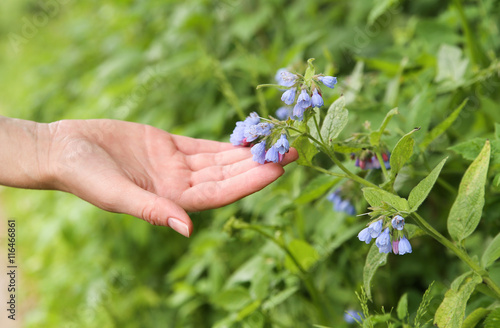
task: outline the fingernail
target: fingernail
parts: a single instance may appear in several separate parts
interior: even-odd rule
[[[187,225],[183,222],[178,219],[174,218],[168,218],[167,223],[168,221],[168,226],[177,232],[189,238],[190,236],[189,229]]]

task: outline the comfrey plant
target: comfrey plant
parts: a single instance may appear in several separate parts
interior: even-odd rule
[[[423,153],[427,146],[444,132],[453,123],[466,103],[465,99],[451,116],[439,124],[424,137],[422,143],[416,147],[413,137],[420,129],[415,128],[402,136],[389,153],[385,138],[390,133],[386,129],[392,118],[399,113],[396,108],[389,111],[377,129],[371,129],[370,124],[365,125],[365,131],[353,134],[346,139],[341,139],[341,134],[348,122],[348,111],[345,107],[345,98],[341,95],[326,109],[322,109],[325,102],[322,87],[334,88],[337,82],[336,77],[317,73],[311,58],[303,75],[284,69],[279,70],[276,76],[277,84],[261,85],[257,88],[272,86],[282,90],[281,100],[289,107],[280,108],[276,113],[276,117],[260,117],[254,112],[244,122],[238,122],[230,140],[236,146],[251,146],[254,160],[262,164],[281,161],[291,146],[297,149],[299,156],[298,163],[340,180],[349,180],[360,187],[367,204],[365,214],[372,218],[358,234],[359,240],[369,244],[374,240],[368,252],[363,277],[363,288],[367,298],[371,300],[371,281],[377,269],[385,264],[389,253],[403,255],[412,253],[411,238],[427,235],[435,239],[465,263],[469,270],[455,280],[435,314],[434,323],[440,327],[462,327],[467,301],[476,287],[500,301],[500,287],[491,278],[488,269],[500,256],[500,237],[495,238],[485,251],[480,261],[470,257],[466,251],[464,242],[475,230],[481,218],[491,151],[490,141],[486,140],[481,150],[462,178],[456,199],[450,210],[447,222],[450,238],[446,238],[417,212],[438,179],[447,158],[442,159],[418,184],[413,187],[406,198],[400,196],[395,186],[396,179],[408,161]],[[313,283],[307,279],[307,268],[299,264],[286,244],[252,225],[231,220],[232,229],[253,229],[271,239],[282,248],[296,264],[313,299],[319,299]],[[355,207],[336,190],[327,196],[336,210],[355,215]],[[331,159],[332,167],[325,167],[325,158]],[[324,155],[317,162],[315,157],[320,151]],[[332,186],[321,189],[325,193]],[[414,148],[420,151],[414,156]],[[364,204],[356,204],[359,210]],[[497,136],[500,140],[500,126]]]

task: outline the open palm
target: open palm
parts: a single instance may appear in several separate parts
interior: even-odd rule
[[[290,149],[282,164],[268,163],[262,166],[252,160],[249,148],[235,147],[228,143],[197,139],[174,135],[148,125],[112,120],[70,120],[56,122],[49,125],[51,143],[47,163],[54,181],[53,188],[69,192],[105,210],[133,215],[156,225],[169,226],[186,236],[192,233],[192,223],[186,211],[198,211],[224,206],[263,188],[283,174],[283,166],[298,158],[296,149]]]

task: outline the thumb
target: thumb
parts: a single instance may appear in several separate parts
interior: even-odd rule
[[[167,226],[186,237],[190,237],[193,227],[192,222],[185,210],[174,202],[166,198],[157,195],[141,188],[134,184],[130,189],[123,193],[121,199],[122,203],[121,212],[140,218],[154,225]]]

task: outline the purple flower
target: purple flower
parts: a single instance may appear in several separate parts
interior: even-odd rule
[[[230,142],[235,146],[248,146],[251,140],[247,140],[247,136],[245,134],[247,130],[251,127],[256,125],[260,123],[260,118],[257,113],[253,112],[243,121],[238,121],[234,130],[230,137]]]
[[[318,79],[320,81],[326,86],[330,88],[334,88],[335,84],[337,83],[337,79],[336,77],[328,76],[319,76]]]
[[[263,164],[265,163],[265,156],[266,152],[265,150],[266,142],[265,140],[261,142],[256,144],[251,148],[251,152],[253,155],[253,161]]]
[[[293,111],[293,115],[297,120],[302,121],[305,109],[306,108],[301,107],[298,103],[294,106]]]
[[[346,214],[354,216],[356,213],[355,207],[352,205],[350,201],[346,199],[342,199],[340,195],[340,191],[339,189],[334,192],[330,194],[327,196],[327,200],[328,200],[333,203],[333,207],[335,211],[340,212],[345,212]]]
[[[392,250],[390,236],[389,228],[387,228],[377,237],[376,241],[376,245],[379,249],[380,254],[381,253],[388,253]]]
[[[371,232],[369,228],[366,228],[362,230],[358,233],[358,238],[359,240],[364,242],[367,244],[369,244],[370,243],[372,239]]]
[[[294,85],[296,80],[298,77],[297,75],[293,74],[286,70],[287,69],[281,68],[283,69],[279,69],[275,77],[276,80],[278,84],[283,86],[290,87]]]
[[[399,242],[400,241],[396,240],[392,242],[392,249],[394,254],[399,254]]]
[[[297,99],[297,105],[305,109],[311,106],[312,102],[311,103],[311,98],[305,89],[302,89],[300,94]]]
[[[348,310],[344,315],[344,321],[348,323],[352,323],[361,322],[363,317],[361,314],[353,310]]]
[[[289,143],[285,134],[281,134],[281,135],[280,139],[273,145],[275,146],[280,154],[283,155],[289,150]]]
[[[236,123],[236,126],[232,133],[230,137],[230,141],[234,146],[238,146],[243,145],[246,143],[244,132],[247,126],[246,126],[245,122],[240,121]]]
[[[273,124],[269,123],[260,123],[256,125],[251,125],[245,128],[244,132],[244,136],[247,142],[251,142],[257,139],[258,137],[263,136],[267,136],[272,133],[271,132],[271,131],[274,126]]]
[[[286,107],[281,107],[276,110],[275,115],[279,120],[286,120],[290,117],[291,117],[292,112],[290,108]]]
[[[292,88],[287,90],[282,94],[281,99],[284,103],[288,105],[292,105],[294,103],[296,91],[296,88]]]
[[[400,231],[403,230],[405,223],[405,221],[403,217],[399,215],[396,215],[392,220],[391,222],[394,229],[396,229]]]
[[[277,148],[274,145],[270,148],[269,148],[265,155],[265,161],[270,162],[278,163],[279,161],[279,153]]]
[[[399,242],[399,255],[403,255],[407,253],[412,253],[412,248],[410,243],[407,238],[403,235]]]
[[[245,120],[244,123],[248,125],[255,125],[259,123],[260,123],[260,118],[256,112],[252,112]]]
[[[320,94],[319,94],[317,89],[314,89],[312,97],[312,106],[318,108],[323,106],[324,104],[323,98],[322,98]]]
[[[369,227],[372,238],[377,238],[380,234],[382,230],[383,224],[383,220],[379,220],[370,224]]]

